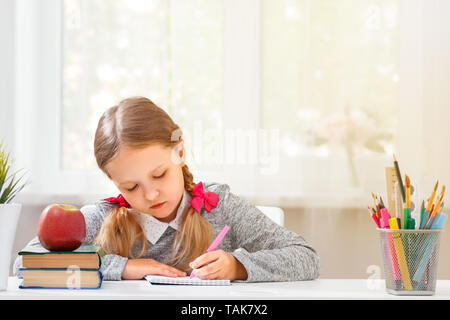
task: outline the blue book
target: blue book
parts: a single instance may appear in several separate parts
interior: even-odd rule
[[[22,289],[90,289],[97,289],[101,287],[103,277],[101,271],[97,269],[81,269],[76,266],[72,266],[68,268],[19,268],[23,276],[23,280],[19,286]]]

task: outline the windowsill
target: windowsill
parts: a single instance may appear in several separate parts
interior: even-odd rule
[[[288,209],[303,208],[338,208],[355,209],[368,207],[367,198],[359,194],[349,194],[329,197],[321,195],[287,196],[273,196],[247,195],[239,194],[239,196],[246,199],[255,205],[264,206],[274,206]],[[110,196],[111,195],[97,194],[50,194],[28,193],[24,193],[17,195],[12,202],[21,203],[26,206],[45,206],[49,204],[56,203],[75,204],[73,205],[81,206],[94,203],[100,199]]]

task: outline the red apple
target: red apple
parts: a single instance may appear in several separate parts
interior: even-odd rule
[[[50,204],[42,211],[37,228],[37,232],[39,240],[42,246],[51,251],[71,251],[77,249],[82,243],[86,235],[86,226],[84,217],[80,210],[76,206],[63,204]]]

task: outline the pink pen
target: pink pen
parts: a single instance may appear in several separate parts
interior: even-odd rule
[[[206,251],[206,253],[208,253],[215,250],[218,246],[230,228],[228,225],[225,225],[225,226],[214,240]],[[192,271],[190,277],[191,279],[194,275],[194,271]]]

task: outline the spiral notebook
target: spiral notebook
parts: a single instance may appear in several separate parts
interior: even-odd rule
[[[230,280],[205,280],[195,277],[191,279],[189,276],[183,277],[170,277],[155,275],[146,275],[144,278],[152,284],[159,284],[178,285],[182,285],[215,286],[225,286],[231,284]]]

